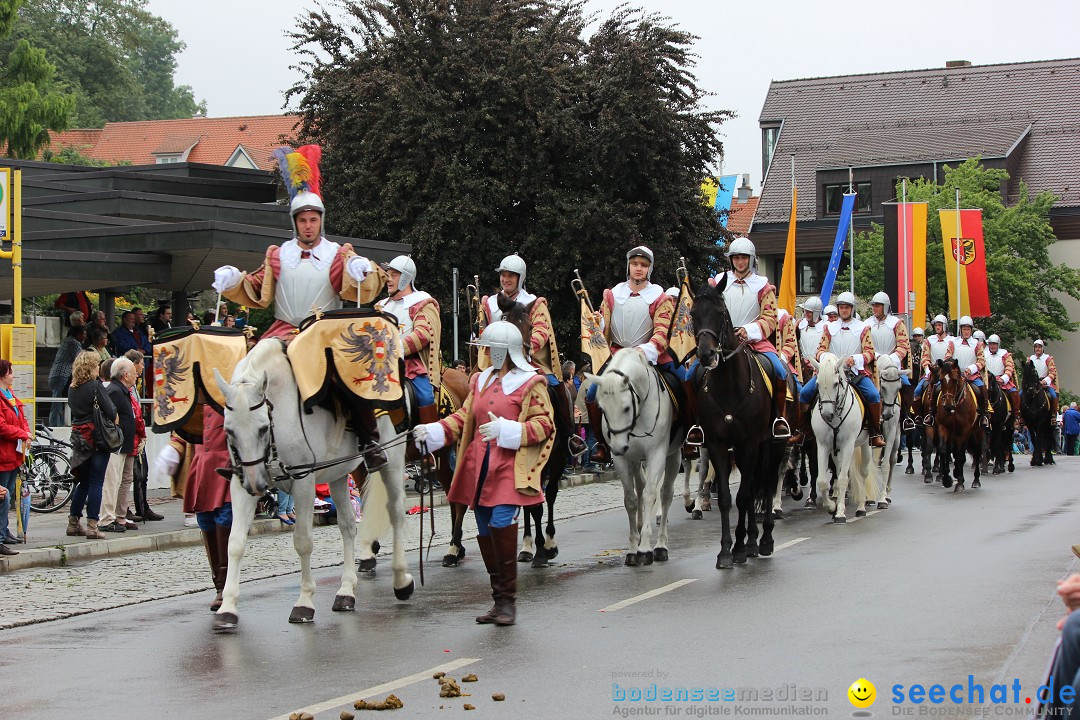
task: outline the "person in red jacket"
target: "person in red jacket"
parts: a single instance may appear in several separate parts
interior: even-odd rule
[[[8,545],[18,543],[17,538],[9,531],[9,513],[12,505],[18,506],[18,499],[15,492],[16,476],[31,436],[22,402],[13,394],[12,387],[14,376],[12,363],[6,359],[0,359],[0,394],[4,395],[0,407],[0,485],[6,492],[0,502],[0,555],[17,555],[17,551],[12,550]]]

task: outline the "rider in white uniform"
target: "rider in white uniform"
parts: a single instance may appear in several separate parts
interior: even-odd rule
[[[984,345],[974,337],[973,322],[969,316],[964,316],[959,320],[960,337],[954,339],[954,351],[953,358],[957,363],[967,379],[976,389],[977,402],[980,424],[988,428],[986,389],[982,379],[982,375],[985,365]]]

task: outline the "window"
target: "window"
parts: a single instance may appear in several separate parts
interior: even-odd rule
[[[819,292],[828,266],[829,257],[797,258],[796,294],[801,295],[812,295]],[[783,260],[779,258],[776,262],[777,271],[775,277],[771,279],[773,284],[779,288],[780,281],[783,276]]]
[[[166,164],[177,163],[181,161],[181,157],[178,153],[174,155],[160,155],[156,156],[156,160],[157,164]]]
[[[766,177],[771,161],[779,136],[781,127],[779,123],[762,127],[762,177]]]
[[[841,211],[843,196],[848,190],[849,184],[824,185],[824,215],[839,215]],[[857,182],[854,185],[856,193],[854,213],[870,213],[872,209],[871,182]]]

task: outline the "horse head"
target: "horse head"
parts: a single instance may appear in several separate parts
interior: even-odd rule
[[[847,382],[843,372],[843,364],[836,355],[826,352],[819,358],[818,371],[818,404],[821,418],[831,424],[846,393]]]
[[[887,421],[891,419],[899,407],[897,400],[902,386],[901,373],[900,369],[889,355],[883,355],[877,359],[879,381],[882,405],[882,419]]]
[[[1026,395],[1032,390],[1038,389],[1039,383],[1038,374],[1033,362],[1029,359],[1024,361],[1023,368],[1022,389]]]
[[[213,370],[215,379],[225,398],[224,423],[232,465],[228,472],[239,475],[244,488],[251,496],[262,496],[269,487],[269,472],[267,464],[272,455],[272,426],[270,414],[270,404],[266,397],[269,375],[264,371],[254,371],[248,363],[254,354],[254,350],[236,368],[232,382],[227,382],[217,369]]]
[[[957,405],[962,401],[963,384],[963,377],[958,362],[952,359],[938,360],[939,374],[941,385],[940,402],[945,409],[951,414],[956,412]]]
[[[630,436],[642,415],[642,406],[649,393],[649,374],[648,363],[642,352],[631,349],[625,349],[615,354],[603,374],[599,376],[585,375],[595,380],[597,387],[596,399],[603,414],[605,436],[614,456],[626,455],[630,447]]]
[[[695,298],[691,314],[691,321],[696,334],[697,354],[702,365],[708,369],[715,369],[724,359],[725,351],[734,351],[739,346],[734,333],[734,327],[728,311],[722,290],[727,278],[725,273],[719,287],[708,283]]]
[[[521,333],[527,350],[532,332],[532,326],[530,317],[532,308],[536,301],[535,300],[527,306],[510,299],[504,292],[500,291],[497,296],[497,305],[502,314],[502,319],[515,325]]]

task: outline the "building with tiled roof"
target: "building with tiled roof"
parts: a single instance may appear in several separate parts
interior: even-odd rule
[[[768,276],[779,278],[791,205],[791,162],[793,157],[798,193],[797,229],[798,295],[818,292],[838,225],[838,200],[849,184],[849,170],[858,196],[853,224],[857,232],[869,229],[871,223],[883,223],[882,203],[895,201],[895,187],[900,177],[939,179],[943,164],[953,166],[977,155],[985,167],[1006,169],[1011,179],[1001,191],[1006,202],[1016,202],[1021,180],[1032,195],[1047,190],[1058,197],[1049,217],[1058,241],[1050,248],[1053,260],[1080,268],[1080,95],[1080,58],[977,66],[959,61],[940,68],[771,82],[760,116],[764,181],[750,234]],[[1060,370],[1065,388],[1080,388],[1080,366],[1072,362]],[[1080,333],[1073,333],[1054,353],[1064,357],[1080,355]],[[1074,318],[1080,314],[1080,304],[1066,296],[1063,301]]]
[[[216,118],[197,117],[188,119],[107,123],[102,129],[79,129],[53,134],[48,150],[55,152],[70,146],[87,157],[113,164],[128,163],[135,165],[165,164],[183,162],[271,170],[275,166],[270,157],[273,150],[292,136],[299,119],[296,115],[277,115]]]
[[[737,195],[733,200],[728,216],[727,229],[736,236],[746,236],[750,230],[760,198],[756,197],[749,197],[743,203]]]

